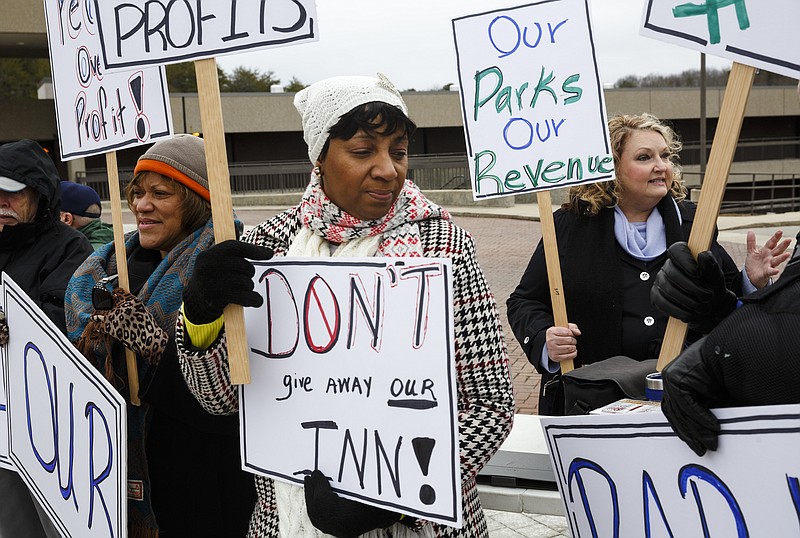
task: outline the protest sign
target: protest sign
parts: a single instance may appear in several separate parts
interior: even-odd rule
[[[795,29],[800,16],[800,3],[793,0],[774,0],[770,1],[742,0],[691,2],[684,0],[646,0],[644,7],[640,31],[642,35],[794,78],[800,78],[800,34]]]
[[[612,179],[614,174],[601,81],[596,60],[587,0],[547,0],[541,2],[457,18],[453,22],[463,118],[474,199],[517,194]]]
[[[172,120],[164,68],[157,67],[143,68],[113,73],[107,72],[101,60],[97,21],[93,2],[66,2],[59,0],[45,0],[45,11],[61,157],[64,161],[147,143],[172,136]]]
[[[800,461],[797,457],[797,448],[800,443],[800,405],[715,410],[721,426],[718,450],[699,457],[676,436],[660,411],[634,415],[597,415],[541,418],[572,536],[664,537],[670,536],[797,536],[800,532]]]
[[[176,2],[172,0],[94,0],[104,65],[110,69],[174,63],[213,57],[226,54],[283,46],[294,43],[318,41],[315,0],[216,0],[212,2]]]
[[[4,272],[2,290],[4,309],[8,317],[10,336],[6,351],[8,374],[8,406],[11,459],[20,475],[63,536],[98,537],[122,537],[127,533],[126,426],[125,403],[121,396],[76,349],[26,294]]]
[[[241,387],[242,458],[245,469],[279,480],[302,485],[304,476],[317,468],[332,479],[332,488],[344,497],[460,528],[462,514],[452,310],[452,277],[450,260],[427,258],[358,258],[334,259],[282,258],[256,264],[255,287],[266,298],[263,307],[245,309],[252,383]]]

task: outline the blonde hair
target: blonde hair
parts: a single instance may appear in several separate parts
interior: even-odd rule
[[[608,123],[612,152],[615,169],[619,170],[619,164],[624,146],[633,131],[653,131],[659,133],[667,143],[673,170],[673,179],[670,192],[676,201],[681,201],[686,197],[687,191],[683,181],[682,170],[678,161],[678,154],[682,148],[682,144],[678,136],[670,126],[649,113],[645,113],[637,115],[617,115],[611,118]],[[602,208],[616,205],[620,197],[617,180],[611,181],[599,182],[571,187],[568,192],[568,200],[562,207],[567,210],[571,210],[587,216],[596,216]]]
[[[181,183],[167,176],[159,174],[166,182],[174,188],[177,194],[181,197],[182,219],[181,226],[184,232],[188,235],[198,228],[204,225],[211,216],[211,204],[198,194]],[[126,187],[126,199],[130,210],[133,211],[133,203],[135,196],[134,190],[141,182],[144,175],[151,172],[145,170],[135,174]]]

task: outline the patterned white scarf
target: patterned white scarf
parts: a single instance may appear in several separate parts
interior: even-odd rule
[[[446,210],[428,200],[412,181],[407,179],[397,199],[385,216],[380,219],[365,221],[348,214],[333,203],[323,191],[321,180],[316,174],[312,174],[310,182],[300,203],[300,212],[303,228],[294,239],[287,253],[288,256],[329,257],[363,257],[376,256],[399,257],[421,257],[423,253],[417,222],[434,218],[450,220],[450,215]],[[339,245],[331,255],[330,243]]]

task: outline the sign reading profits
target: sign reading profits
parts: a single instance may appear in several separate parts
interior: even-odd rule
[[[242,459],[247,470],[301,486],[305,475],[317,468],[332,479],[333,490],[348,498],[452,526],[461,527],[461,498],[452,307],[452,277],[450,260],[427,258],[362,258],[333,259],[283,258],[256,264],[255,287],[266,298],[262,308],[245,308],[252,383],[241,387]]]
[[[602,88],[596,60],[587,0],[548,0],[537,3],[462,17],[452,20],[455,40],[462,108],[474,199],[523,193],[612,179],[614,175]]]
[[[684,0],[647,0],[644,7],[640,34],[653,38],[794,78],[800,78],[800,35],[796,27],[800,17],[800,3],[795,0],[704,0],[691,2]]]
[[[26,294],[4,273],[2,290],[4,309],[8,317],[10,336],[6,351],[8,375],[8,404],[11,458],[16,469],[63,536],[115,538],[127,536],[126,433],[125,402],[119,394],[77,350]]]
[[[104,63],[108,69],[180,62],[217,56],[224,54],[282,46],[293,43],[318,40],[316,25],[316,6],[314,0],[229,0],[199,1],[151,0],[94,0]]]
[[[541,419],[572,536],[666,537],[725,536],[800,536],[800,459],[796,456],[800,442],[800,405],[714,410],[721,424],[718,450],[699,457],[677,437],[660,411],[639,414],[595,415]]]
[[[44,0],[61,157],[64,161],[152,142],[172,136],[172,121],[164,69],[155,67],[108,74],[101,59],[97,20],[91,1]]]

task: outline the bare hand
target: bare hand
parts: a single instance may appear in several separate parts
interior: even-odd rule
[[[791,254],[787,250],[792,239],[782,239],[783,232],[779,229],[766,241],[763,247],[757,249],[755,233],[749,230],[747,234],[747,252],[745,264],[745,271],[752,284],[757,288],[762,288],[768,284],[769,280],[780,273],[778,267],[788,259]]]
[[[577,342],[576,337],[580,336],[581,332],[575,323],[569,323],[567,328],[563,327],[551,327],[546,330],[546,347],[549,358],[555,362],[560,362],[568,360],[574,360],[577,356]]]

